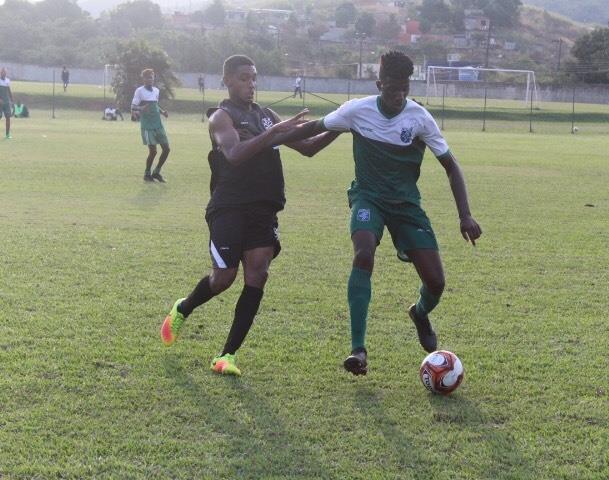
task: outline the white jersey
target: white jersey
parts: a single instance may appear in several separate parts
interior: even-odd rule
[[[159,99],[159,89],[153,86],[151,90],[147,90],[145,86],[139,86],[135,91],[134,96],[132,101],[132,105],[139,106],[143,103],[154,102],[158,103]]]
[[[370,96],[349,101],[323,118],[323,124],[327,130],[345,132],[350,131],[353,136],[353,146],[355,165],[355,179],[350,192],[358,192],[393,203],[409,202],[419,204],[420,196],[416,183],[420,174],[420,168],[427,145],[437,158],[449,154],[449,148],[435,121],[426,109],[408,98],[402,111],[394,115],[386,115],[381,108],[380,96]]]
[[[335,111],[327,115],[322,121],[328,130],[341,131],[353,131],[364,138],[400,147],[412,145],[417,138],[424,142],[431,150],[437,158],[449,152],[449,148],[435,121],[429,112],[415,101],[408,99],[406,105],[400,113],[390,117],[384,114],[380,108],[380,96],[370,96],[359,99],[354,99],[345,103]]]

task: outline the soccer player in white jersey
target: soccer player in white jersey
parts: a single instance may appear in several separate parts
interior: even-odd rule
[[[474,245],[483,231],[471,215],[463,173],[434,120],[427,110],[407,96],[409,92],[409,78],[413,72],[413,64],[410,58],[401,52],[391,51],[381,57],[380,72],[377,84],[380,95],[351,100],[320,120],[302,124],[281,141],[291,141],[317,134],[324,131],[352,132],[355,167],[355,178],[348,193],[351,216],[350,229],[354,252],[353,265],[348,284],[348,300],[351,324],[352,352],[344,362],[345,369],[355,375],[366,374],[368,366],[365,339],[368,309],[371,298],[371,280],[376,249],[387,226],[400,260],[413,263],[422,283],[419,300],[410,306],[408,313],[415,325],[421,346],[428,352],[437,350],[437,339],[428,315],[439,303],[445,284],[443,268],[436,239],[429,220],[420,204],[420,194],[416,185],[426,146],[430,149],[446,171],[458,211],[462,236]]]
[[[144,181],[149,182],[156,180],[165,184],[165,179],[161,174],[161,170],[170,152],[169,142],[165,130],[161,121],[161,115],[168,117],[168,112],[160,107],[159,102],[159,89],[154,86],[155,75],[153,69],[144,69],[141,74],[144,84],[136,89],[132,102],[132,115],[135,113],[140,117],[141,133],[143,144],[148,146],[149,152],[147,157],[144,177]],[[154,171],[151,171],[154,159],[157,153],[157,144],[161,145],[162,152]]]
[[[6,139],[12,139],[11,132],[11,105],[13,102],[13,98],[10,86],[10,79],[6,75],[6,69],[2,68],[0,71],[0,118],[4,115],[6,124],[5,135]]]

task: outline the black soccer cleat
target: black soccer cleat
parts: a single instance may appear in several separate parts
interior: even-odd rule
[[[423,317],[418,316],[416,312],[416,306],[414,303],[408,310],[409,315],[415,326],[418,334],[419,341],[424,350],[430,353],[437,350],[437,337],[432,327],[427,315]]]
[[[153,176],[149,174],[145,174],[143,178],[145,182],[154,182]]]
[[[152,178],[162,183],[166,183],[166,181],[162,175],[158,172],[156,172],[152,174]]]
[[[358,348],[354,349],[344,362],[344,367],[346,371],[350,372],[354,375],[367,375],[367,350],[363,347]]]

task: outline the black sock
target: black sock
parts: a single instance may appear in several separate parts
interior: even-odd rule
[[[208,301],[216,295],[211,290],[209,279],[209,275],[200,280],[200,281],[188,297],[178,305],[177,310],[186,317],[190,315],[194,309]]]
[[[263,290],[258,288],[245,285],[240,296],[235,309],[235,315],[222,355],[235,353],[241,345],[250,329],[260,304],[263,294]]]

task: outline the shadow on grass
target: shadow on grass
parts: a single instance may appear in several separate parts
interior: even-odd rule
[[[475,471],[472,478],[515,479],[536,478],[534,469],[518,447],[514,438],[505,428],[505,418],[497,418],[482,412],[476,404],[465,398],[458,395],[447,397],[429,394],[429,403],[435,427],[445,425],[447,430],[459,429],[463,434],[463,442],[480,442],[481,457],[470,460],[466,468]],[[434,462],[430,462],[428,452],[415,445],[401,425],[386,414],[382,394],[372,387],[363,384],[357,388],[354,405],[367,418],[373,419],[376,426],[386,440],[388,454],[393,458],[392,462],[411,476],[407,478],[430,479],[437,475],[438,471],[429,467],[430,463],[438,465]],[[445,446],[447,459],[455,448],[449,444]],[[436,449],[431,443],[428,448]],[[445,466],[451,471],[451,465]]]
[[[458,395],[444,396],[429,394],[429,404],[433,414],[433,421],[437,424],[444,424],[449,428],[460,428],[469,433],[468,439],[475,438],[481,445],[480,450],[485,452],[486,462],[478,460],[471,463],[470,467],[479,470],[474,474],[479,478],[510,479],[532,479],[537,478],[535,470],[529,459],[525,458],[514,437],[508,430],[506,424],[509,420],[506,416],[489,414],[482,411],[478,405],[465,397]]]
[[[141,184],[138,189],[134,183],[133,191],[137,194],[131,198],[131,203],[144,210],[157,206],[160,204],[163,198],[169,191],[167,184],[162,184],[158,182],[144,182],[141,178],[140,180]]]
[[[306,437],[283,423],[280,414],[286,411],[280,405],[270,403],[267,396],[254,385],[247,384],[243,379],[219,376],[209,373],[210,389],[203,389],[183,368],[178,356],[168,356],[163,364],[168,375],[183,392],[191,397],[205,416],[205,426],[227,438],[231,451],[219,451],[214,453],[224,458],[219,472],[214,472],[215,476],[227,475],[227,478],[330,478],[329,474],[319,462],[319,454],[312,449]]]
[[[404,478],[421,478],[430,479],[434,478],[433,472],[429,467],[425,452],[419,450],[408,437],[407,433],[397,422],[386,415],[381,394],[376,387],[365,385],[359,385],[355,391],[355,399],[354,406],[359,409],[365,418],[372,419],[386,441],[387,447],[384,452],[392,457],[391,463],[400,467],[406,473],[410,475]]]

